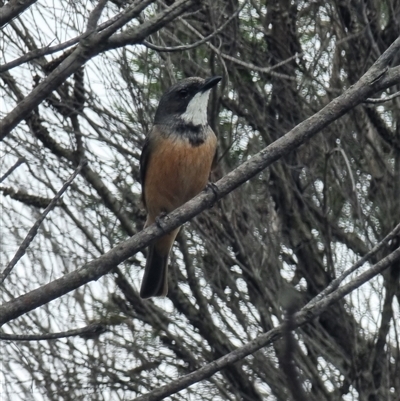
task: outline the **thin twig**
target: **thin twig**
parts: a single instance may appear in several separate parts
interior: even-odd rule
[[[222,31],[232,20],[238,16],[245,6],[246,6],[247,2],[244,2],[242,6],[237,9],[223,24],[209,35],[198,41],[189,45],[185,45],[170,47],[159,46],[144,40],[142,44],[151,49],[160,52],[173,52],[190,50],[199,46],[207,42],[212,38]]]
[[[342,156],[345,162],[352,185],[352,191],[354,195],[355,202],[357,209],[358,216],[361,222],[362,218],[362,213],[357,194],[357,189],[354,177],[349,160],[346,153],[343,148],[339,146],[335,148],[331,151],[331,155],[333,152],[339,152]]]
[[[356,189],[356,185],[353,173],[352,172],[350,163],[348,158],[344,150],[340,147],[335,147],[331,152],[331,153],[338,152],[341,154],[345,162],[350,178],[352,185],[352,190],[355,194],[356,200],[357,198]]]
[[[386,102],[394,99],[400,96],[400,91],[397,92],[391,95],[387,96],[383,98],[367,98],[363,103],[377,104]]]
[[[400,222],[395,228],[366,254],[356,262],[353,266],[348,269],[337,278],[332,281],[326,288],[310,301],[306,306],[311,306],[319,301],[338,288],[341,283],[351,274],[357,270],[362,266],[369,260],[378,252],[386,246],[387,246],[391,239],[400,233]]]
[[[22,164],[25,162],[25,159],[21,157],[22,158],[19,158],[17,162],[10,168],[9,169],[0,179],[0,183],[4,181],[8,176]]]
[[[50,211],[54,208],[58,201],[66,190],[68,188],[87,162],[86,160],[82,160],[79,164],[75,171],[65,183],[62,187],[54,197],[50,203],[43,212],[39,218],[34,224],[29,231],[27,235],[14,256],[0,276],[0,284],[2,284],[6,278],[10,273],[15,265],[20,260],[35,237],[37,233],[40,226]]]
[[[64,332],[43,334],[23,335],[14,334],[0,333],[0,340],[9,341],[34,341],[51,340],[70,337],[75,336],[82,336],[86,337],[97,336],[106,331],[106,327],[100,323],[94,323],[79,329],[69,330]]]
[[[2,65],[0,65],[0,73],[3,73],[24,63],[43,56],[52,54],[65,49],[78,43],[92,32],[87,30],[84,33],[73,38],[58,45],[50,46],[53,41],[48,45],[42,48],[33,50],[16,59]],[[115,22],[115,16],[107,21],[101,24],[97,28],[97,32],[100,32],[104,29],[108,27]]]
[[[293,76],[290,76],[286,74],[277,73],[272,70],[278,67],[274,66],[268,67],[260,67],[255,65],[251,63],[245,62],[224,53],[220,51],[220,50],[210,43],[206,42],[206,45],[214,52],[219,56],[234,63],[242,66],[248,69],[265,73],[284,79],[291,80],[295,81],[297,79]],[[179,19],[184,26],[185,26],[194,33],[202,40],[205,38],[199,31],[186,21],[180,17]],[[279,63],[279,67],[280,66],[290,61],[291,60],[284,60]]]

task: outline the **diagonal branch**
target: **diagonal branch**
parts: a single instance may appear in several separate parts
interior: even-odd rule
[[[207,189],[186,204],[172,212],[162,220],[162,228],[154,224],[120,244],[102,256],[67,274],[41,287],[8,302],[0,307],[0,324],[5,323],[25,313],[51,301],[91,281],[96,280],[109,272],[119,264],[150,244],[153,240],[178,227],[204,210],[218,199],[226,195],[254,176],[280,158],[301,145],[321,130],[373,94],[394,84],[400,80],[400,66],[388,70],[387,66],[400,47],[400,36],[374,64],[360,80],[341,95],[311,117],[299,124],[285,135],[271,144],[217,182],[211,190]]]
[[[0,180],[0,184],[2,182],[11,174],[22,164],[25,163],[25,159],[22,157],[20,157],[15,164],[11,167],[10,167],[8,171],[1,176]]]
[[[45,55],[49,55],[61,51],[78,43],[83,39],[87,38],[89,34],[93,33],[93,29],[87,29],[85,32],[73,38],[59,44],[51,46],[51,44],[54,40],[48,45],[44,47],[33,50],[26,53],[22,56],[15,59],[7,63],[0,65],[0,73],[3,73],[20,65]],[[112,25],[115,21],[119,14],[112,18],[97,26],[96,32],[100,32],[105,29]],[[94,11],[91,16],[95,21],[102,4],[100,2]],[[91,26],[90,21],[88,21],[88,28],[92,27]]]
[[[398,97],[400,97],[400,91],[398,91],[393,94],[387,96],[383,98],[369,98],[364,101],[364,103],[368,103],[375,104],[383,103],[394,99]]]
[[[168,23],[177,18],[181,15],[193,5],[199,3],[194,0],[180,0],[174,2],[173,5],[167,8],[158,14],[153,18],[140,25],[140,32],[138,35],[138,28],[134,27],[123,32],[112,36],[110,38],[105,45],[105,50],[113,49],[142,42],[145,38],[157,31]]]
[[[87,32],[89,32],[94,31],[97,26],[98,26],[98,22],[101,16],[102,12],[108,1],[109,0],[100,0],[96,6],[91,13],[88,20],[87,27]]]
[[[77,329],[70,330],[63,332],[43,334],[23,335],[14,334],[0,333],[0,340],[9,341],[34,341],[51,340],[70,337],[75,336],[82,336],[88,338],[96,337],[103,333],[107,330],[103,324],[99,323],[94,323],[87,326]]]
[[[146,37],[155,32],[183,13],[195,3],[195,0],[178,0],[174,4],[139,26],[136,26],[122,33],[111,35],[117,30],[122,27],[120,23],[122,21],[127,22],[140,14],[149,4],[154,2],[154,0],[142,0],[144,1],[135,2],[120,15],[111,25],[99,32],[100,27],[88,35],[83,36],[79,44],[71,54],[41,82],[23,99],[17,104],[15,108],[0,121],[0,140],[4,139],[4,137],[33,111],[45,99],[72,74],[85,64],[89,60],[102,52],[129,44],[141,43]],[[98,7],[94,11],[98,12]]]
[[[348,269],[340,276],[335,279],[322,291],[307,304],[311,306],[322,299],[326,296],[331,293],[338,288],[345,278],[346,278],[362,266],[368,261],[389,243],[394,238],[400,233],[400,222],[395,228],[376,245],[368,252],[356,263],[352,267]]]
[[[233,19],[237,18],[242,10],[247,5],[247,1],[245,1],[221,26],[216,29],[209,35],[194,43],[187,45],[182,45],[178,46],[170,47],[159,46],[154,44],[147,41],[143,41],[143,45],[149,48],[158,52],[170,52],[185,51],[193,49],[209,41],[224,29],[227,25],[231,23]]]
[[[0,27],[2,27],[16,17],[22,13],[33,4],[38,0],[12,0],[0,8]]]
[[[47,216],[49,212],[53,209],[60,198],[83,168],[86,162],[82,160],[81,162],[75,171],[70,177],[64,184],[54,197],[35,223],[34,224],[29,231],[27,235],[12,259],[4,270],[0,275],[0,284],[2,284],[6,278],[11,272],[14,267],[22,257],[25,253],[30,244],[35,237],[38,231],[40,226]]]
[[[275,328],[263,334],[239,348],[187,375],[180,378],[165,386],[158,388],[143,396],[135,398],[135,401],[159,401],[186,388],[195,383],[208,378],[228,365],[232,364],[248,356],[281,338],[287,330],[287,322],[284,322]],[[310,306],[307,305],[293,316],[290,328],[293,330],[309,322],[318,316],[330,306],[391,266],[394,261],[400,259],[400,247],[394,251],[375,265],[326,297]]]

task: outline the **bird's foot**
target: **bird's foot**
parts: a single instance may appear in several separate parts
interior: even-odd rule
[[[208,182],[208,183],[206,186],[206,190],[210,190],[212,191],[214,195],[214,199],[211,200],[209,206],[209,208],[212,208],[218,199],[219,199],[220,195],[219,189],[216,185],[216,184],[212,182]]]
[[[155,218],[155,222],[158,227],[164,232],[164,229],[162,225],[162,220],[167,216],[167,212],[163,211],[165,212],[161,212],[160,215],[159,215]]]

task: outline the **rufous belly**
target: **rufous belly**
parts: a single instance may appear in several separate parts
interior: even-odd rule
[[[198,194],[207,184],[213,160],[215,154],[217,141],[215,135],[211,132],[203,144],[196,146],[191,145],[188,140],[182,139],[175,139],[166,138],[158,139],[152,150],[146,171],[145,186],[145,194],[146,205],[150,218],[154,218],[161,213],[168,213],[180,206]]]

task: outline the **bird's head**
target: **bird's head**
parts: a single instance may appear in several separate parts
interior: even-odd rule
[[[159,124],[172,125],[177,123],[178,121],[182,123],[197,126],[203,126],[208,124],[207,117],[207,110],[209,94],[211,89],[223,78],[219,76],[215,76],[207,79],[196,77],[191,77],[178,82],[169,88],[163,95],[160,100],[155,117],[155,124]]]

